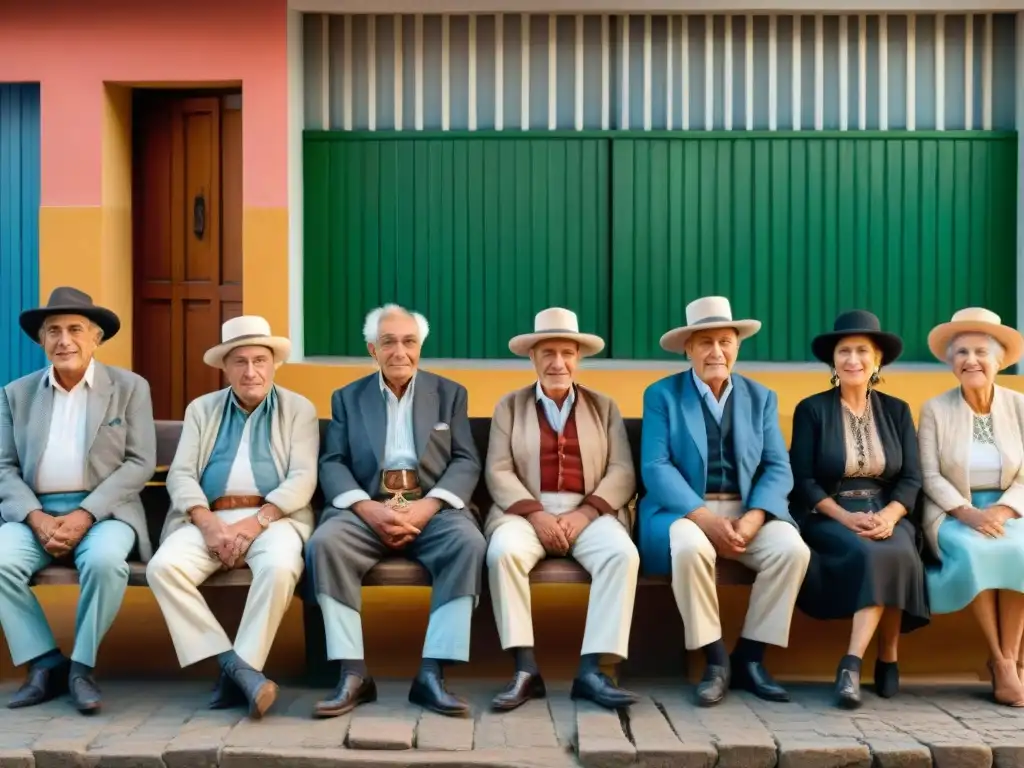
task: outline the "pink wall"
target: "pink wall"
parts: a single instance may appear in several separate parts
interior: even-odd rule
[[[0,82],[40,81],[42,105],[41,190],[43,206],[91,206],[100,205],[102,162],[101,152],[104,106],[104,83],[179,83],[190,81],[241,81],[243,90],[243,127],[244,205],[258,207],[287,207],[287,0],[8,0],[0,0]]]

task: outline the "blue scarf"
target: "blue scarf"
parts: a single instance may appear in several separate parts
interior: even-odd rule
[[[212,454],[200,480],[202,489],[210,503],[224,495],[229,475],[237,453],[246,422],[250,420],[250,461],[256,484],[261,496],[265,497],[280,485],[281,479],[270,451],[272,422],[277,409],[276,387],[272,387],[265,399],[250,415],[245,412],[230,389],[225,400],[224,413]]]

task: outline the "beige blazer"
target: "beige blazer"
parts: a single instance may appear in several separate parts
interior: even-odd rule
[[[271,426],[271,453],[279,473],[284,479],[280,485],[266,496],[266,500],[279,508],[305,542],[313,531],[314,517],[310,503],[317,486],[317,465],[319,450],[319,424],[315,408],[309,400],[298,394],[277,386],[278,406]],[[213,451],[223,415],[229,389],[223,389],[197,398],[186,409],[181,436],[166,481],[171,507],[161,534],[161,542],[188,521],[185,511],[196,506],[208,507],[212,500],[208,500],[202,490],[199,481]]]
[[[950,510],[970,504],[971,490],[969,467],[973,428],[973,412],[962,397],[958,387],[931,399],[922,406],[918,435],[924,494],[923,533],[934,554],[939,558],[938,529]],[[991,408],[995,441],[1002,458],[1001,480],[1000,487],[1004,492],[999,502],[1024,514],[1024,394],[996,385]]]
[[[540,427],[536,404],[536,384],[508,394],[497,405],[491,421],[485,472],[486,485],[494,502],[485,524],[485,529],[516,502],[540,499]],[[636,477],[624,421],[614,399],[577,384],[575,415],[583,467],[585,495],[597,495],[617,512],[617,519],[632,533],[634,519],[629,504],[636,491]]]

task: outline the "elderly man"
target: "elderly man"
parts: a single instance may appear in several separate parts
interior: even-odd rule
[[[630,535],[632,519],[628,504],[635,493],[635,473],[624,423],[613,399],[574,383],[579,360],[602,351],[605,342],[598,336],[579,333],[576,313],[553,307],[536,314],[533,333],[518,335],[508,343],[512,353],[529,357],[537,373],[537,382],[504,397],[497,405],[492,419],[485,477],[494,503],[485,525],[490,590],[502,648],[513,650],[516,672],[510,684],[492,700],[494,710],[510,710],[546,693],[534,656],[529,574],[545,555],[572,556],[592,575],[592,582],[580,666],[571,690],[572,699],[584,698],[610,709],[628,706],[637,700],[634,694],[617,687],[599,669],[601,653],[626,658],[640,557]]]
[[[247,704],[251,718],[261,718],[276,698],[278,687],[261,673],[269,651],[303,570],[303,545],[312,532],[314,522],[310,502],[316,488],[319,431],[316,410],[308,399],[274,384],[275,370],[289,358],[290,340],[272,335],[267,320],[257,316],[240,316],[222,324],[222,342],[204,353],[204,363],[224,371],[230,387],[199,397],[188,406],[178,447],[166,481],[172,506],[161,535],[161,545],[147,567],[148,581],[165,617],[179,661],[183,667],[215,655],[222,669],[209,706],[219,709]],[[231,642],[197,589],[212,574],[247,566],[253,578],[235,641]]]
[[[320,481],[328,504],[307,548],[307,567],[325,622],[328,659],[341,661],[341,680],[330,699],[316,703],[313,714],[322,717],[338,716],[376,698],[376,686],[365,665],[360,617],[362,580],[366,572],[385,556],[401,554],[420,562],[432,576],[431,613],[423,649],[422,663],[409,691],[409,702],[448,716],[463,716],[469,713],[468,703],[445,690],[442,668],[445,663],[469,660],[470,621],[479,591],[486,544],[469,503],[480,476],[480,461],[470,432],[466,390],[461,385],[417,368],[429,327],[423,316],[389,304],[368,314],[363,331],[368,349],[380,370],[333,393],[332,416],[320,465]]]
[[[0,393],[0,620],[15,665],[29,664],[28,678],[8,704],[13,708],[38,704],[69,691],[75,707],[84,714],[98,711],[102,697],[92,674],[99,645],[119,610],[129,578],[128,556],[135,550],[144,561],[152,554],[140,492],[155,470],[156,440],[149,385],[135,373],[101,364],[93,358],[98,346],[116,335],[121,325],[115,313],[95,305],[89,295],[68,286],[54,289],[46,306],[21,313],[20,328],[43,347],[51,366],[7,384]],[[70,660],[61,653],[29,584],[34,574],[55,560],[73,562],[78,571],[81,591],[77,609],[74,647]]]
[[[766,643],[786,647],[795,601],[811,556],[788,511],[788,495],[794,483],[786,448],[779,426],[776,394],[759,384],[732,371],[742,340],[755,334],[762,325],[756,320],[734,320],[728,299],[710,296],[692,302],[686,309],[687,325],[664,334],[660,345],[670,352],[685,352],[692,362],[691,370],[664,378],[645,390],[641,471],[646,493],[640,504],[640,550],[646,574],[671,575],[673,592],[684,623],[686,649],[703,648],[708,664],[698,691],[699,704],[709,707],[722,701],[729,686],[745,689],[768,701],[788,701],[788,693],[769,676],[762,663]],[[741,637],[730,659],[723,644],[714,571],[717,557],[734,559],[757,572]]]

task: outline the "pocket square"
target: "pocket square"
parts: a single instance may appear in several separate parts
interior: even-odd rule
[[[108,422],[107,426],[111,427],[118,426],[122,423],[122,418],[117,417]]]
[[[449,430],[449,424],[442,422],[440,422],[434,425],[433,430],[438,431],[445,431]]]

